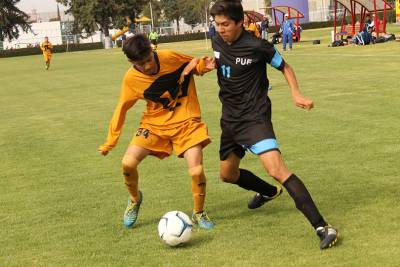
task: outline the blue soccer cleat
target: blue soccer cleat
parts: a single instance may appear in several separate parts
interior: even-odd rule
[[[212,229],[215,225],[209,218],[205,211],[201,212],[192,214],[192,222],[196,224],[201,228],[208,230]]]
[[[140,190],[139,192],[140,196],[140,200],[137,203],[132,201],[130,197],[128,199],[128,204],[124,214],[124,225],[128,228],[132,228],[136,221],[138,216],[140,206],[142,202],[143,198],[142,192]]]

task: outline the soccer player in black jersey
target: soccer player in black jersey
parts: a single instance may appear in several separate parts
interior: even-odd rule
[[[314,228],[321,241],[320,245],[321,249],[329,248],[336,243],[338,234],[336,229],[327,223],[321,215],[302,181],[287,168],[280,153],[271,121],[271,100],[266,96],[269,83],[266,74],[266,63],[282,72],[291,90],[292,97],[296,106],[308,110],[313,109],[313,101],[303,96],[299,90],[294,72],[289,64],[285,62],[274,46],[265,40],[256,38],[243,29],[243,8],[240,0],[217,0],[210,10],[215,22],[218,34],[213,38],[212,43],[216,63],[218,82],[220,88],[219,97],[222,103],[220,158],[220,177],[225,182],[235,184],[245,189],[257,192],[247,206],[252,209],[257,208],[280,195],[281,187],[272,186],[247,170],[238,168],[246,150],[258,155],[267,173],[284,186],[293,199],[298,210],[302,212]]]

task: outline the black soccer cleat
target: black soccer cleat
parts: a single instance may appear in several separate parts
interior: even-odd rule
[[[282,194],[282,187],[280,186],[276,186],[277,190],[277,193],[273,196],[272,197],[266,196],[261,195],[263,194],[258,193],[249,201],[248,206],[249,209],[255,209],[260,207],[266,203],[267,202],[272,200],[276,198]]]
[[[332,247],[333,246],[337,243],[338,239],[338,231],[333,226],[329,225],[328,225],[324,227],[318,227],[316,230],[316,232],[321,241],[320,246],[320,248],[321,250]]]

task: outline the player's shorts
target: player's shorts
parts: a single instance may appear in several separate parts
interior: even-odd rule
[[[207,146],[211,141],[208,132],[206,124],[197,119],[191,119],[184,122],[175,128],[162,130],[147,124],[141,124],[141,127],[137,131],[130,144],[132,145],[136,145],[151,151],[150,155],[153,155],[161,159],[162,159],[172,154],[173,149],[178,157],[183,157],[183,153],[190,148],[199,144],[203,147]]]
[[[50,53],[43,53],[44,58],[45,62],[47,62],[51,60],[52,54]]]
[[[221,127],[222,131],[220,143],[220,150],[219,152],[221,161],[226,160],[228,156],[231,152],[235,153],[239,158],[243,158],[247,149],[248,150],[257,155],[270,151],[275,150],[279,151],[279,146],[276,140],[271,120],[240,122],[228,122],[221,119]]]
[[[152,39],[151,42],[151,44],[155,45],[156,47],[157,45],[158,44],[156,39]]]

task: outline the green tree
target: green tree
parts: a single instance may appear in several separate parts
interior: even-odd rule
[[[0,41],[4,41],[6,38],[11,41],[13,39],[18,39],[19,35],[20,28],[25,32],[32,29],[31,28],[28,22],[29,16],[15,6],[21,0],[1,0],[0,3]]]
[[[209,23],[205,21],[209,16],[209,9],[211,1],[209,0],[186,0],[183,4],[182,8],[183,10],[183,16],[185,23],[194,26],[200,24],[207,23]]]
[[[185,1],[186,0],[162,0],[160,1],[161,5],[162,9],[163,9],[165,18],[170,21],[176,21],[177,23],[177,29],[179,35],[179,22],[182,17],[183,14],[182,7]]]
[[[152,12],[154,26],[155,27],[159,26],[159,22],[161,17],[162,11],[161,3],[159,1],[155,0],[151,0],[151,1],[143,7],[143,11],[142,13],[143,15],[148,17],[151,18],[151,14]],[[152,11],[151,13],[150,10],[150,2],[151,2]]]
[[[133,19],[141,12],[144,4],[149,1],[143,0],[56,0],[56,1],[68,7],[66,12],[74,16],[74,33],[81,34],[83,31],[90,34],[99,29],[104,33],[106,48],[108,47],[110,41],[109,32],[110,28],[121,28],[125,22],[125,17],[129,17]]]

